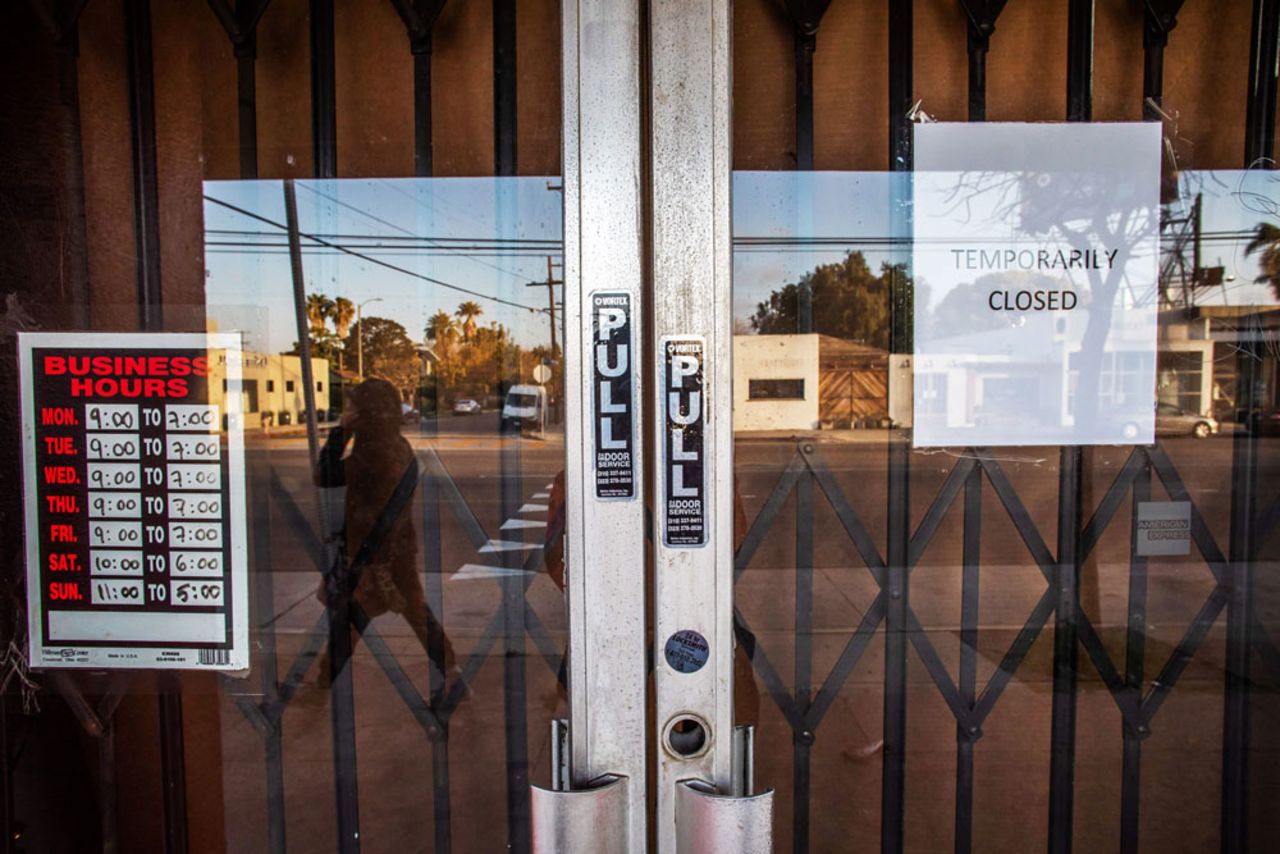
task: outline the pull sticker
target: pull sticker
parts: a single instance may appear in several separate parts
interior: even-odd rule
[[[635,497],[634,398],[631,357],[633,353],[631,295],[626,292],[594,292],[592,296],[594,381],[593,385],[596,497],[604,499],[628,499]]]
[[[705,414],[707,410],[705,378],[705,340],[694,335],[662,338],[662,401],[664,432],[663,447],[663,532],[664,544],[669,547],[700,547],[706,544]]]

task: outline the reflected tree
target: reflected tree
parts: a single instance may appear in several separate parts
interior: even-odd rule
[[[1280,226],[1269,222],[1261,222],[1256,228],[1253,237],[1244,250],[1247,257],[1259,252],[1259,275],[1254,279],[1258,283],[1269,285],[1277,299],[1280,299]]]
[[[861,251],[853,251],[837,262],[821,265],[804,274],[798,282],[788,283],[773,291],[765,301],[759,303],[750,321],[751,328],[758,334],[796,334],[799,330],[800,297],[806,288],[812,296],[814,332],[888,350],[890,342],[890,297],[895,284],[910,281],[905,264],[882,263],[874,272]]]

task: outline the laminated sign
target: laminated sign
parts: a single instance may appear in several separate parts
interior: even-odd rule
[[[231,334],[155,334],[35,333],[19,337],[24,454],[27,585],[30,661],[33,667],[248,669],[246,534],[240,338]]]
[[[664,428],[663,455],[662,527],[664,544],[669,547],[698,547],[706,544],[706,433],[705,340],[695,336],[663,337],[661,343],[662,373],[662,403]]]
[[[593,320],[594,404],[595,475],[596,497],[606,499],[635,497],[635,428],[634,405],[632,318],[631,295],[627,292],[594,292],[591,298]]]
[[[914,441],[917,446],[1072,444],[1147,444],[1154,438],[1161,126],[1157,123],[1113,124],[932,124],[916,125],[913,220],[914,342]]]

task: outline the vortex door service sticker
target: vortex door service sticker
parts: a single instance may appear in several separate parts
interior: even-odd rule
[[[1154,440],[1157,314],[1160,301],[1158,263],[1161,126],[1157,123],[1109,124],[934,124],[915,125],[912,282],[914,286],[913,431],[915,446],[963,446],[1147,444]]]
[[[592,348],[594,367],[593,400],[594,404],[595,480],[596,497],[604,499],[631,498],[635,496],[634,400],[631,295],[626,292],[594,292],[591,298],[593,322]]]
[[[663,543],[669,547],[700,547],[706,543],[705,415],[707,408],[705,381],[705,341],[700,337],[683,336],[662,338],[662,402],[664,430],[663,451]]]
[[[248,671],[245,478],[241,409],[243,389],[240,337],[232,334],[154,334],[38,333],[19,336],[24,463],[29,653],[33,668],[149,668]]]

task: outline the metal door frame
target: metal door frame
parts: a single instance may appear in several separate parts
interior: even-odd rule
[[[656,851],[718,850],[768,851],[772,817],[771,793],[749,798],[750,733],[735,732],[732,716],[733,611],[731,226],[729,197],[731,160],[731,2],[725,0],[566,0],[562,7],[565,260],[567,583],[570,632],[569,727],[553,731],[555,753],[552,790],[533,789],[534,842],[536,850],[641,852],[648,849],[651,813]],[[654,715],[649,717],[646,658],[647,633],[646,502],[657,509],[662,488],[663,404],[656,361],[663,336],[695,336],[705,341],[705,543],[695,548],[666,547],[656,511],[652,521]],[[634,433],[634,495],[630,498],[599,498],[594,485],[595,347],[591,296],[602,290],[627,293],[632,305],[631,380]],[[662,655],[666,638],[686,629],[707,639],[709,659],[692,673],[679,672]],[[705,745],[682,756],[670,747],[671,725],[685,717],[701,722]],[[647,804],[650,762],[655,773],[654,806]],[[651,257],[651,290],[646,292],[646,259]],[[643,85],[646,60],[650,78],[647,102]]]

